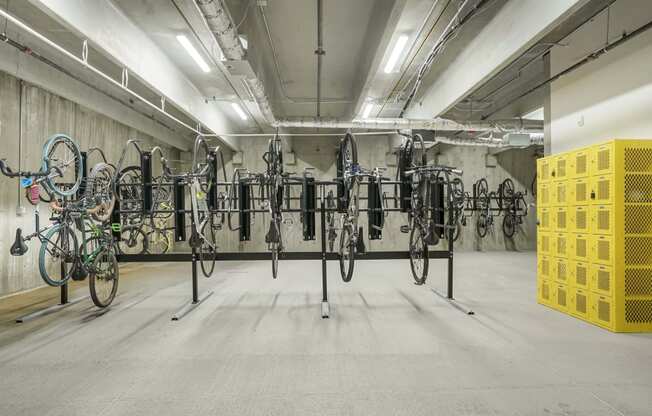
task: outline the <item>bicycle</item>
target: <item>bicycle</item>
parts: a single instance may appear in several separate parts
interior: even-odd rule
[[[411,191],[410,210],[408,214],[408,228],[410,233],[409,246],[410,265],[414,281],[418,285],[424,285],[427,279],[429,266],[429,245],[435,245],[439,243],[441,231],[447,240],[455,241],[454,234],[458,223],[456,219],[452,224],[445,220],[439,223],[436,214],[444,214],[446,210],[452,211],[453,219],[457,216],[456,212],[459,208],[459,189],[462,180],[458,178],[451,180],[450,175],[463,175],[461,170],[445,166],[431,165],[423,165],[404,172],[411,180]],[[431,205],[433,187],[440,187],[445,194],[444,202],[445,206],[440,208]],[[402,231],[406,229],[402,227]]]
[[[479,237],[483,239],[487,235],[489,230],[493,227],[494,218],[491,206],[491,202],[495,197],[495,192],[489,192],[487,180],[485,178],[481,178],[474,184],[476,211],[477,209],[478,215],[476,221],[476,232]]]
[[[505,236],[510,239],[514,237],[518,226],[523,223],[523,217],[527,215],[527,205],[522,192],[515,192],[513,181],[507,177],[501,184],[499,189],[501,204],[501,209],[504,214],[502,225],[502,229]]]
[[[371,171],[365,170],[358,165],[357,147],[354,136],[348,131],[340,144],[338,159],[339,170],[342,176],[335,179],[341,187],[341,204],[344,210],[341,219],[341,231],[339,243],[339,260],[341,276],[344,282],[350,282],[353,275],[356,255],[361,255],[366,252],[363,237],[362,227],[358,227],[359,209],[359,190],[360,182],[363,177],[374,177],[374,183],[378,188],[378,194],[382,196],[382,184],[383,180],[381,168],[375,168]],[[384,211],[380,215],[384,217]],[[383,211],[382,204],[380,210]]]
[[[277,135],[275,138],[269,140],[268,147],[268,151],[263,155],[263,159],[266,163],[267,167],[265,175],[260,177],[261,191],[261,195],[266,189],[267,201],[267,207],[271,217],[267,234],[265,236],[265,241],[272,256],[272,275],[275,280],[278,275],[278,262],[279,254],[284,250],[281,229],[281,224],[283,220],[281,210],[283,198],[283,170],[282,147],[280,139]]]
[[[214,270],[216,260],[217,246],[215,231],[221,229],[219,225],[215,225],[213,219],[214,215],[208,207],[208,193],[216,181],[218,156],[226,180],[225,168],[223,156],[219,147],[211,149],[205,139],[201,136],[197,136],[194,143],[192,164],[190,172],[178,174],[173,173],[166,158],[160,157],[165,177],[172,179],[180,179],[190,187],[191,215],[191,236],[189,242],[190,247],[199,251],[200,266],[205,277],[210,277]]]

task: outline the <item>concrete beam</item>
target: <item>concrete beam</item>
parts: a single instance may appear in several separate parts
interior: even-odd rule
[[[590,0],[509,0],[496,14],[493,18],[461,52],[453,62],[423,93],[406,112],[407,118],[430,118],[442,115],[466,96],[501,71],[570,15],[586,4]]]
[[[206,128],[215,133],[232,133],[238,127],[211,103],[206,103],[202,93],[151,39],[109,0],[29,0],[34,5],[81,37],[88,40],[95,50],[100,51],[110,59],[129,70],[131,75],[136,77],[154,91]],[[231,137],[221,139],[234,150],[238,145]]]
[[[19,51],[8,44],[0,42],[0,70],[87,108],[142,132],[178,149],[186,151],[191,148],[190,143],[175,132],[146,116],[130,108],[101,92],[59,71],[54,70],[48,65],[30,56]]]

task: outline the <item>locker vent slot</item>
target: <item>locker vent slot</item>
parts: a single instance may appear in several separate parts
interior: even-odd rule
[[[625,170],[629,172],[652,172],[652,148],[626,148],[624,154],[625,152]]]
[[[627,174],[625,177],[625,202],[644,203],[652,202],[652,178],[650,175],[634,174]]]

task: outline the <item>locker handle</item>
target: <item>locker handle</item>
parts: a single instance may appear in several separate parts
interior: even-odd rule
[[[591,191],[590,197],[593,201],[594,199],[595,201],[596,197],[595,191]]]

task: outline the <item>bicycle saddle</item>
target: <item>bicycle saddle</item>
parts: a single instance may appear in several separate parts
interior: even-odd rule
[[[21,256],[25,254],[28,250],[28,248],[25,244],[22,237],[22,231],[19,227],[16,231],[15,240],[10,249],[10,254],[13,256]]]

